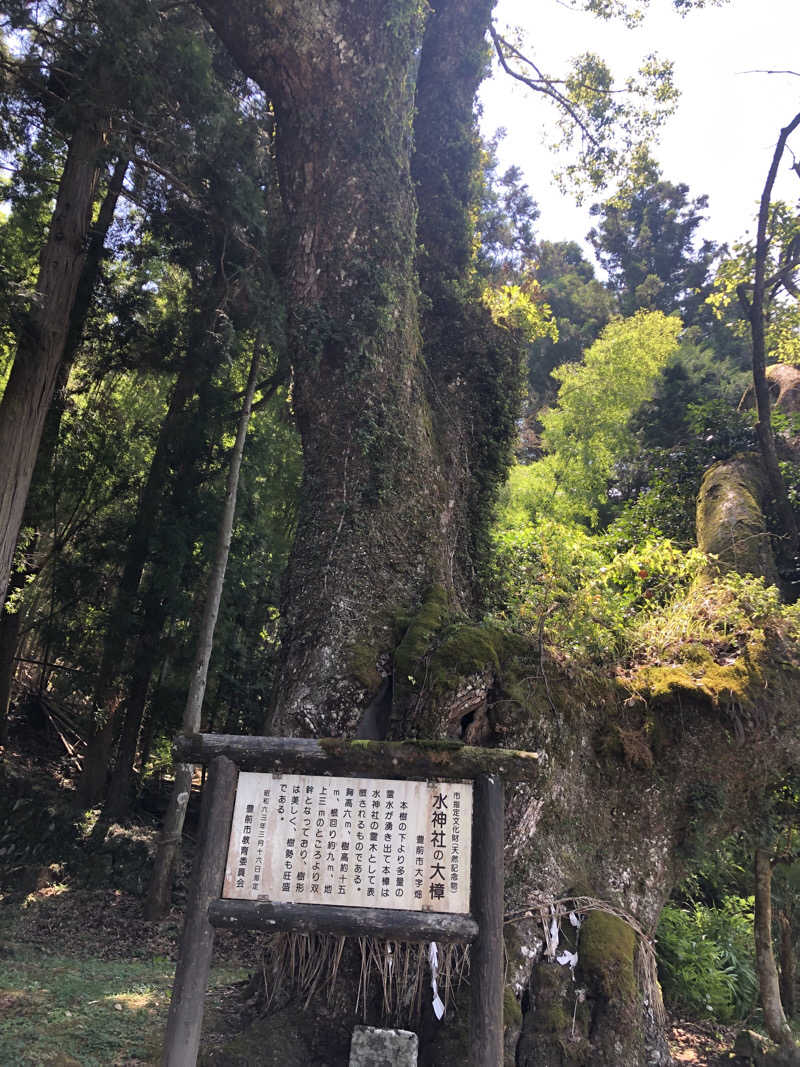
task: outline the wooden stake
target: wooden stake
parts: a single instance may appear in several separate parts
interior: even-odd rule
[[[208,921],[208,904],[221,896],[239,768],[223,755],[211,761],[204,792],[197,853],[192,874],[185,919],[166,1030],[163,1067],[195,1067],[199,1048],[205,997],[214,941],[214,929]]]
[[[496,1067],[503,1063],[503,1010],[504,976],[503,931],[504,899],[504,784],[501,777],[493,775],[480,775],[475,779],[472,882],[472,914],[478,925],[478,935],[471,949],[470,977],[471,989],[471,1042],[474,1067]]]

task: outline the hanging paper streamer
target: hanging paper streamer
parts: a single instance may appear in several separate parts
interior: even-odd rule
[[[445,1006],[438,994],[438,984],[437,980],[438,970],[438,948],[436,942],[431,942],[429,946],[428,958],[431,970],[431,986],[433,994],[433,999],[432,1004],[437,1020],[441,1020],[445,1012]]]

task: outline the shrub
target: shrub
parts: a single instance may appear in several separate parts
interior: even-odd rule
[[[754,961],[752,898],[727,897],[720,909],[697,903],[681,909],[669,903],[663,910],[657,932],[657,953],[659,976],[666,1005],[670,1010],[696,1018],[709,1017],[723,1024],[743,1020],[753,1011],[759,993]]]

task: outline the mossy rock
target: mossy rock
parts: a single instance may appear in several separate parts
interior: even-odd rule
[[[662,703],[683,697],[715,707],[734,705],[738,707],[747,707],[753,704],[756,691],[761,692],[764,687],[764,675],[757,660],[751,656],[740,655],[732,664],[707,663],[696,669],[674,664],[642,668],[636,676],[636,691],[650,702]]]

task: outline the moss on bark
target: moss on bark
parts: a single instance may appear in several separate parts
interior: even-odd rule
[[[704,476],[697,504],[697,534],[698,546],[703,552],[716,557],[716,570],[734,570],[741,574],[751,574],[765,578],[768,583],[777,584],[778,576],[762,509],[766,479],[760,459],[752,454],[743,453],[713,465]]]

